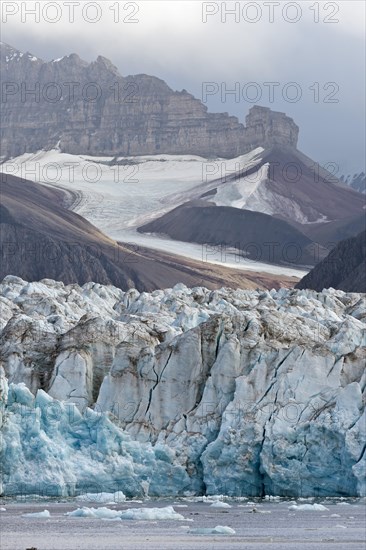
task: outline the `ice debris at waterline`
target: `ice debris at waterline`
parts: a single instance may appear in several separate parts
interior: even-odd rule
[[[230,504],[218,500],[218,501],[213,502],[210,506],[212,508],[231,508]]]
[[[115,520],[119,519],[122,520],[135,520],[144,521],[167,520],[192,521],[192,520],[184,518],[184,516],[176,512],[172,506],[167,506],[162,508],[155,507],[149,508],[145,507],[139,508],[131,508],[120,511],[112,510],[106,507],[94,508],[83,507],[67,513],[65,515],[72,517],[82,517]]]
[[[329,509],[323,505],[321,504],[313,503],[315,504],[302,504],[298,505],[294,504],[289,506],[289,510],[302,511],[329,511]]]
[[[119,503],[126,501],[126,495],[122,491],[118,491],[114,493],[99,492],[97,493],[84,493],[76,497],[79,501],[93,502],[100,503],[112,504]]]
[[[0,286],[2,321],[0,351],[5,374],[0,381],[2,407],[1,450],[3,495],[39,493],[53,496],[122,491],[128,497],[217,494],[245,496],[353,496],[366,494],[365,469],[366,418],[365,413],[365,295],[327,289],[322,292],[282,289],[267,292],[224,289],[213,291],[200,287],[190,289],[182,285],[145,294],[87,282],[83,287],[47,280],[32,284],[9,275]]]
[[[47,510],[43,510],[45,511],[32,513],[23,514],[22,517],[29,518],[33,518],[46,519],[51,517],[51,515],[49,511]]]
[[[221,535],[231,535],[235,534],[235,530],[227,526],[219,526],[219,525],[213,528],[194,528],[189,530],[189,533],[193,534],[206,535],[218,534]]]

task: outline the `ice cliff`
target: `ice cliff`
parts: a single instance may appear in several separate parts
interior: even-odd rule
[[[68,494],[122,490],[127,496],[199,493],[260,496],[265,494],[295,496],[365,495],[366,433],[365,400],[365,295],[328,289],[322,292],[283,289],[269,292],[222,289],[214,292],[200,287],[189,289],[182,285],[150,293],[124,292],[114,287],[90,283],[81,287],[48,280],[33,284],[9,275],[0,286],[1,315],[0,370],[2,491],[6,494],[22,493]]]

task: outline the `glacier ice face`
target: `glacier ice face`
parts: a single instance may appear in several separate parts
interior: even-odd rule
[[[82,415],[75,405],[55,400],[42,390],[38,390],[32,404],[24,404],[23,394],[28,398],[29,391],[23,385],[18,392],[18,386],[10,384],[9,400],[3,416],[2,441],[0,456],[3,466],[2,474],[5,494],[41,494],[45,496],[67,496],[92,492],[104,495],[106,490],[114,491],[119,490],[129,497],[150,495],[159,495],[163,486],[165,494],[172,495],[183,492],[190,484],[189,477],[183,468],[176,463],[175,452],[157,444],[154,448],[150,443],[143,444],[132,440],[130,436],[109,420],[106,415],[87,409]]]
[[[0,372],[0,399],[3,416],[3,491],[10,494],[21,487],[28,492],[36,491],[37,479],[52,493],[123,491],[127,496],[195,493],[262,496],[266,494],[292,496],[365,495],[366,433],[365,402],[365,296],[327,289],[322,292],[283,289],[269,291],[188,289],[183,285],[143,294],[133,289],[125,293],[113,287],[90,283],[80,287],[47,280],[32,284],[15,277],[6,277],[0,287],[2,317],[1,362],[10,385]]]

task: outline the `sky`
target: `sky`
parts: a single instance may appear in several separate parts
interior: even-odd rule
[[[1,40],[22,51],[28,51],[47,61],[75,52],[87,61],[94,61],[99,54],[107,57],[116,65],[123,76],[144,73],[162,78],[174,90],[185,89],[204,102],[211,112],[227,112],[243,122],[251,106],[259,104],[284,112],[293,118],[300,128],[299,149],[323,165],[330,167],[338,175],[365,171],[365,1],[344,0],[336,2],[322,1],[227,1],[175,0],[97,1],[3,1],[1,8]]]

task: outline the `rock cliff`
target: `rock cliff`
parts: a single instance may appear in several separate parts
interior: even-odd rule
[[[236,117],[223,113],[208,113],[205,105],[186,91],[173,91],[163,80],[143,74],[123,77],[110,61],[101,56],[91,63],[87,63],[74,54],[47,63],[29,53],[23,53],[3,43],[0,47],[2,88],[1,149],[3,157],[14,157],[26,152],[34,152],[41,149],[49,149],[58,145],[63,152],[96,155],[137,155],[162,153],[173,154],[195,154],[207,157],[233,157],[257,147],[279,144],[296,147],[298,128],[290,117],[263,107],[253,107],[246,119],[246,128]]]

